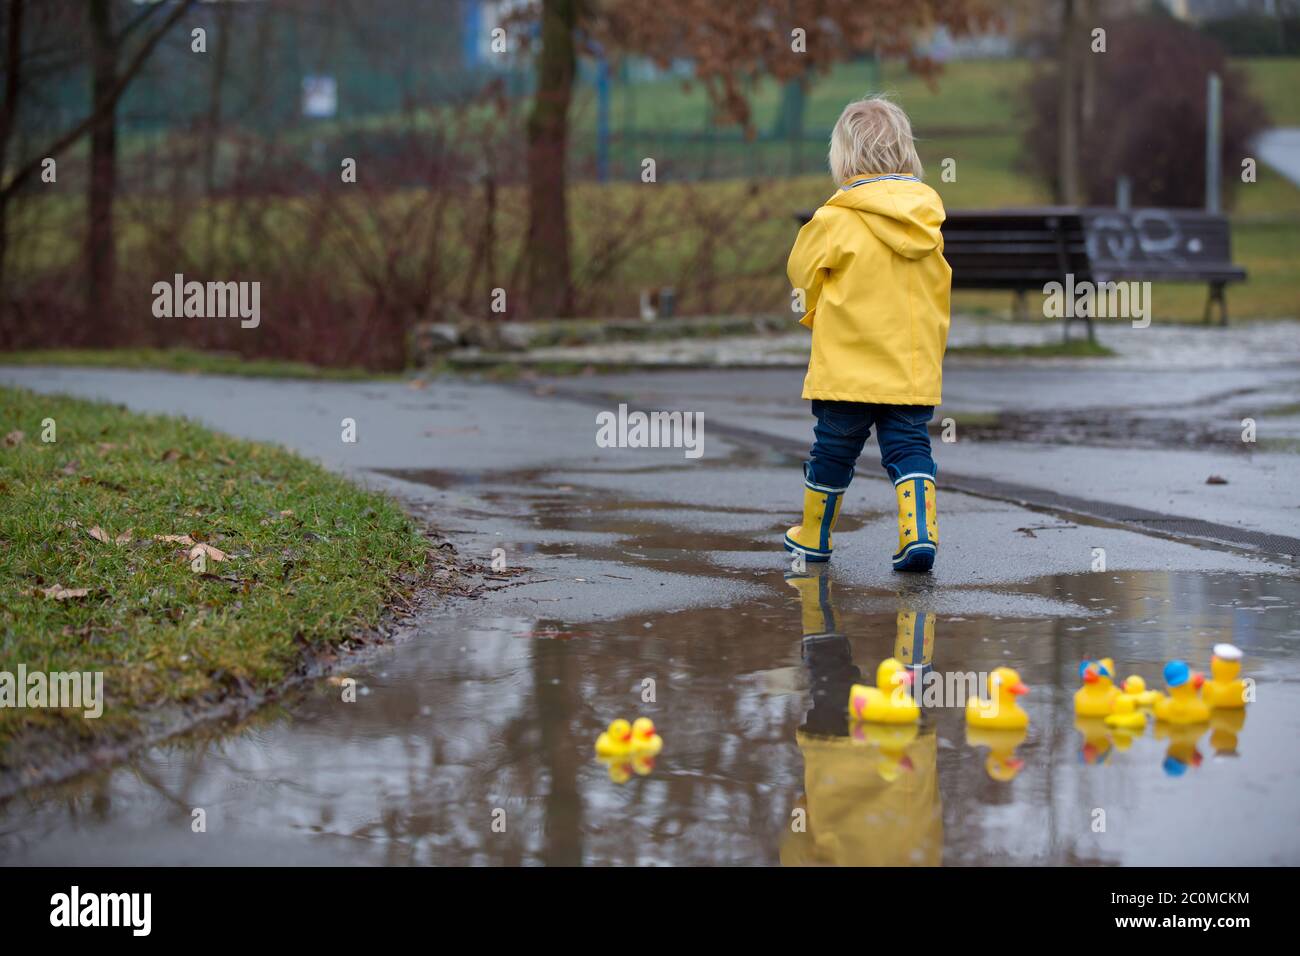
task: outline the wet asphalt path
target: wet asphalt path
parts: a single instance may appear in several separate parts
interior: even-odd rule
[[[403,498],[477,560],[498,556],[528,572],[487,598],[437,607],[357,675],[368,693],[348,706],[324,683],[230,733],[154,748],[125,765],[0,807],[0,858],[8,862],[736,862],[1300,862],[1300,758],[1292,745],[1300,720],[1296,573],[1290,557],[1188,541],[1111,521],[944,490],[945,470],[1230,526],[1300,538],[1300,490],[1293,485],[1300,439],[1300,368],[1143,374],[1017,367],[949,369],[939,419],[953,419],[957,441],[937,444],[943,551],[934,576],[904,581],[887,569],[895,523],[870,444],[847,500],[831,578],[790,582],[776,543],[799,503],[798,445],[811,435],[797,372],[684,372],[580,377],[505,386],[446,379],[429,384],[272,382],[111,371],[0,369],[0,382],[119,401],[137,410],[186,414],[233,434],[281,443]],[[1215,641],[1239,643],[1261,688],[1247,726],[1125,740],[1075,721],[1069,705],[1080,657],[1106,655],[1155,681],[1166,658],[1183,655],[1202,668]],[[849,683],[890,653],[907,653],[939,675],[1014,665],[1031,687],[1031,727],[1014,780],[994,780],[988,743],[967,740],[959,707],[940,699],[911,740],[854,737],[839,704]],[[679,449],[597,448],[595,411],[620,403],[704,413],[704,456],[692,461]],[[647,776],[591,760],[590,743],[608,719],[643,711],[657,719],[668,745]],[[189,834],[189,806],[209,809],[208,841]],[[356,419],[358,444],[342,444],[339,422]],[[1257,421],[1258,442],[1239,440],[1245,417]],[[1095,808],[1108,809],[1108,831],[1091,829]],[[1106,550],[1106,572],[1092,571],[1097,547]]]

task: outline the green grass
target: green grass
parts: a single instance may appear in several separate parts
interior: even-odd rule
[[[27,366],[70,366],[160,370],[186,373],[217,374],[261,378],[355,380],[377,378],[377,373],[355,368],[324,368],[304,363],[281,360],[245,358],[231,353],[203,351],[177,348],[171,349],[136,348],[132,349],[59,349],[0,352],[0,365]]]
[[[0,486],[0,657],[6,670],[104,672],[104,717],[88,721],[75,711],[0,708],[0,767],[12,764],[20,739],[49,730],[86,743],[136,727],[142,711],[168,704],[199,705],[279,685],[313,655],[324,654],[381,621],[385,608],[408,597],[424,571],[428,549],[417,528],[395,502],[370,492],[280,448],[225,437],[187,420],[130,413],[117,406],[0,387],[0,440]],[[160,535],[187,535],[228,555],[199,574],[192,568],[185,545],[156,540]],[[56,586],[89,591],[85,596],[60,600],[40,592]],[[93,527],[129,542],[106,543],[90,535]],[[52,419],[55,442],[41,440]]]
[[[742,178],[687,185],[666,172],[656,184],[574,182],[569,189],[574,261],[591,315],[634,316],[638,289],[677,286],[679,314],[780,310],[787,306],[783,266],[795,233],[792,212],[820,205],[833,189],[826,173],[776,179],[755,188]],[[897,64],[885,64],[878,87],[894,91],[912,116],[928,178],[951,210],[1047,204],[1052,196],[1021,169],[1021,89],[1032,68],[1028,61],[963,61],[948,64],[932,88]],[[427,197],[416,189],[394,189],[380,196],[368,194],[339,198],[340,217],[313,233],[304,199],[286,198],[249,224],[226,199],[196,206],[176,240],[181,247],[218,249],[210,268],[214,274],[244,274],[262,246],[285,251],[288,265],[327,276],[329,291],[341,299],[368,294],[362,273],[379,263],[359,261],[357,251],[383,249],[385,230]],[[1235,259],[1249,271],[1249,281],[1229,288],[1230,313],[1239,319],[1300,316],[1300,190],[1261,164],[1258,183],[1237,185],[1231,210]],[[51,194],[25,198],[11,210],[10,231],[24,238],[10,247],[9,276],[16,286],[31,277],[77,271],[82,248],[74,241],[85,215],[82,195]],[[709,121],[704,92],[675,78],[639,86],[629,102],[616,90],[613,124],[698,133]],[[454,291],[471,268],[469,259],[481,212],[468,191],[436,231],[431,217],[418,218],[406,243],[414,249],[438,241],[439,260]],[[1278,123],[1300,123],[1300,57],[1236,60]],[[868,63],[839,64],[813,86],[807,103],[806,130],[829,129],[843,103],[874,85]],[[119,262],[149,261],[152,232],[143,223],[167,219],[165,199],[138,195],[119,218]],[[526,197],[521,187],[500,188],[497,201],[498,271],[515,260],[526,229]],[[1205,294],[1203,285],[1156,285],[1155,318],[1159,321],[1199,321]],[[961,292],[953,297],[956,310],[1007,315],[1010,297],[1001,293]],[[780,89],[760,82],[753,90],[756,125],[766,131],[776,114]],[[183,355],[172,359],[116,357],[103,363],[141,368],[193,362],[203,371],[225,370]],[[592,141],[590,108],[580,102],[574,114],[574,149],[585,149]],[[702,209],[734,215],[744,228],[716,240],[716,223],[693,214]],[[416,289],[423,282],[414,257],[400,256],[393,279]],[[239,374],[318,375],[303,367],[275,364],[227,370]],[[593,281],[582,271],[616,245],[623,256]],[[696,276],[715,274],[712,299],[686,288]],[[956,181],[946,183],[941,176],[943,159],[956,161]],[[742,152],[755,148],[739,140],[715,148]],[[311,261],[294,257],[293,250],[309,250]],[[673,155],[667,154],[662,169],[671,170]],[[675,150],[697,149],[678,142]]]

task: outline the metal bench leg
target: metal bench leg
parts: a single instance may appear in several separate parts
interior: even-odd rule
[[[1226,304],[1225,283],[1211,283],[1208,290],[1203,316],[1203,324],[1210,324],[1214,307],[1217,303],[1220,320],[1219,325],[1226,327],[1228,323],[1228,314]]]

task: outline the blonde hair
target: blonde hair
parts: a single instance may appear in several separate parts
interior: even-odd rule
[[[904,174],[922,178],[923,169],[915,148],[909,118],[900,107],[881,94],[851,102],[844,108],[831,134],[828,160],[831,173],[838,185],[858,174]]]

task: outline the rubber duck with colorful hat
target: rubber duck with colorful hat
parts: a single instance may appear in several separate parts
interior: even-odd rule
[[[1084,684],[1074,695],[1075,714],[1081,717],[1097,717],[1104,718],[1110,714],[1115,698],[1120,694],[1113,681],[1115,669],[1112,659],[1104,658],[1099,660],[1082,661],[1079,672]]]

